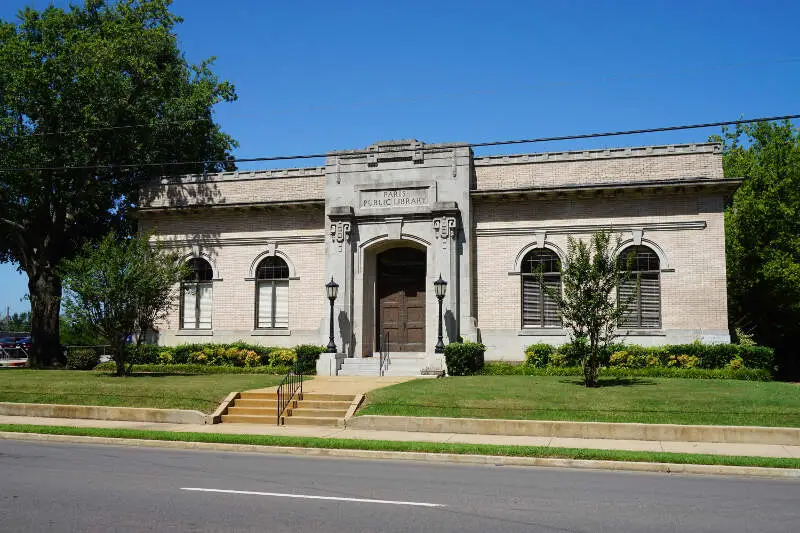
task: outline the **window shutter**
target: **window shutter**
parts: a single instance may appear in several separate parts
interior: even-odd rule
[[[537,279],[530,277],[523,277],[522,284],[522,309],[523,327],[534,327],[541,326],[542,306],[541,307],[540,288],[539,283]]]
[[[183,286],[183,300],[182,304],[183,316],[183,322],[181,327],[184,329],[192,329],[196,328],[196,286],[194,285]]]
[[[212,285],[209,283],[200,285],[197,289],[199,292],[199,314],[197,322],[197,327],[200,329],[211,329],[212,325]]]
[[[631,279],[621,282],[618,291],[618,303],[623,304],[627,303],[628,306],[621,320],[621,326],[626,327],[638,327],[639,321],[638,298],[636,297],[637,285],[635,275]]]
[[[274,327],[279,328],[289,328],[289,281],[275,281],[275,322]]]
[[[272,303],[273,299],[272,282],[261,282],[258,286],[258,315],[257,328],[268,328],[272,327]]]
[[[555,298],[554,300],[546,290],[543,290],[543,300],[544,304],[543,308],[544,318],[544,327],[560,327],[562,324]],[[544,277],[545,287],[558,294],[560,293],[561,287],[560,277]]]
[[[660,327],[660,286],[658,274],[647,273],[641,275],[640,284],[640,307],[641,327],[646,328],[656,328]]]

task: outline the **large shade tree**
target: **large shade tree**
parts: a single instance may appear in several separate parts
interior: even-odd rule
[[[775,348],[780,373],[787,378],[800,376],[800,358],[797,354],[800,335],[800,131],[787,121],[746,124],[725,131],[711,139],[723,142],[723,163],[726,176],[745,178],[726,211],[726,251],[730,316],[733,326],[752,334],[757,342]]]
[[[62,9],[51,6],[41,11],[27,8],[19,12],[16,22],[0,21],[0,261],[14,263],[28,275],[33,344],[29,361],[32,366],[47,365],[58,351],[59,311],[62,283],[57,268],[63,259],[72,257],[86,240],[97,238],[111,229],[129,233],[126,215],[135,204],[137,188],[147,180],[162,173],[215,171],[233,168],[230,153],[236,142],[213,121],[213,105],[237,98],[232,84],[218,79],[210,69],[211,60],[191,65],[180,51],[174,27],[182,20],[170,12],[171,0],[87,0],[83,5]],[[162,163],[188,161],[196,163],[161,167]]]

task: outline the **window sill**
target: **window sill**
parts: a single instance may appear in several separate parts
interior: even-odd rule
[[[251,332],[251,336],[291,336],[291,330],[287,329],[257,329],[252,331]]]
[[[537,328],[524,328],[518,331],[518,336],[562,336],[567,335],[567,331],[562,328],[543,328],[539,327]]]
[[[176,336],[213,336],[213,329],[180,329],[176,334]]]
[[[666,336],[666,334],[663,330],[659,329],[619,329],[617,333],[621,336]]]

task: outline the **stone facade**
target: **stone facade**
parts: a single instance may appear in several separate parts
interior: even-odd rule
[[[139,213],[142,229],[154,231],[154,237],[189,257],[204,257],[213,269],[212,328],[182,330],[178,310],[157,328],[159,342],[167,344],[201,341],[225,342],[239,340],[274,345],[327,344],[329,311],[323,285],[332,278],[340,285],[334,308],[334,338],[343,357],[371,357],[379,348],[379,338],[387,329],[395,308],[381,264],[382,252],[401,246],[424,251],[424,303],[417,326],[428,348],[420,356],[431,367],[442,359],[432,351],[437,342],[438,304],[432,284],[440,276],[449,283],[442,305],[445,343],[464,337],[486,343],[488,359],[521,360],[525,346],[535,342],[564,343],[568,337],[562,328],[522,327],[522,261],[527,253],[540,247],[554,251],[563,262],[569,236],[585,239],[598,229],[610,229],[620,237],[620,251],[631,245],[646,247],[659,257],[659,327],[623,330],[628,343],[728,342],[723,207],[740,180],[723,178],[720,146],[712,143],[474,158],[470,148],[455,144],[428,145],[415,141],[390,141],[358,150],[329,153],[324,167],[220,174],[165,179],[144,189]],[[288,328],[257,328],[256,269],[264,257],[279,257],[288,267]],[[397,349],[402,351],[402,334],[411,319],[407,308],[394,335]]]

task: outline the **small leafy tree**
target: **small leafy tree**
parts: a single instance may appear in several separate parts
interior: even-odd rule
[[[563,292],[555,291],[545,285],[542,276],[540,281],[549,295],[556,303],[564,325],[569,328],[574,343],[588,343],[587,349],[581,351],[581,362],[584,374],[585,387],[596,387],[600,360],[599,354],[615,337],[615,330],[631,301],[617,301],[616,288],[630,277],[630,266],[620,270],[611,242],[611,234],[606,231],[600,231],[591,236],[589,243],[569,236],[566,263],[561,266]]]
[[[151,245],[148,235],[141,234],[129,239],[121,239],[109,233],[96,245],[86,245],[76,258],[65,261],[62,270],[67,291],[64,300],[66,312],[76,324],[101,336],[108,340],[118,376],[127,375],[125,343],[128,335],[135,335],[138,345],[147,331],[175,305],[178,284],[185,273],[176,256]]]

